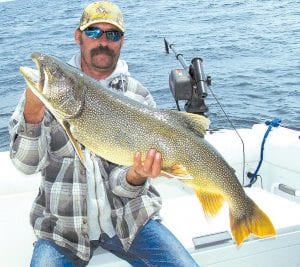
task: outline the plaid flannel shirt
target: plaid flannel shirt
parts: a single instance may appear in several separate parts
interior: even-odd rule
[[[10,120],[9,125],[11,141],[10,148],[10,156],[15,166],[26,174],[32,174],[36,172],[41,172],[41,181],[38,194],[34,201],[30,214],[30,221],[35,233],[38,238],[53,240],[59,245],[69,250],[83,260],[88,261],[91,256],[90,242],[88,234],[87,207],[87,180],[85,167],[81,163],[72,145],[63,129],[47,109],[43,121],[39,124],[26,124],[23,116],[24,104],[24,95]],[[137,232],[150,218],[158,218],[161,205],[161,199],[158,193],[148,180],[143,186],[132,186],[127,182],[126,177],[127,168],[113,164],[96,156],[111,208],[111,218],[116,233],[123,245],[125,250],[129,248]],[[155,105],[152,97],[146,89],[134,79],[128,76],[122,77],[122,86],[126,85],[126,91],[130,91],[133,98],[136,94],[138,99],[142,99],[150,105]]]

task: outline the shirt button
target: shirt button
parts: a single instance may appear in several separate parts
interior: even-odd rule
[[[83,219],[82,222],[83,224],[87,224],[87,220],[85,219]]]

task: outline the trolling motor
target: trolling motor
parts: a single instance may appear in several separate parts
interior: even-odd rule
[[[208,111],[208,107],[205,104],[204,100],[207,95],[207,89],[211,84],[211,76],[205,76],[203,69],[203,60],[200,58],[193,58],[189,67],[182,54],[176,52],[173,44],[171,44],[164,38],[166,52],[169,53],[170,49],[174,52],[177,60],[179,60],[183,68],[184,69],[175,69],[171,70],[169,77],[169,85],[177,106],[177,109],[180,111],[179,100],[187,100],[184,107],[186,112],[204,115]]]

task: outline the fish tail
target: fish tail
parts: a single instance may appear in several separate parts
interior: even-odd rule
[[[251,208],[245,214],[244,216],[236,218],[230,210],[230,221],[231,231],[236,243],[238,246],[251,234],[252,234],[258,237],[265,237],[272,236],[276,235],[276,231],[270,219],[252,200],[248,198],[250,202],[248,209]]]

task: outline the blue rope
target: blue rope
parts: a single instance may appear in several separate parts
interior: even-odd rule
[[[266,140],[269,134],[272,129],[272,127],[277,127],[280,125],[281,121],[281,119],[276,118],[271,121],[266,121],[265,124],[268,125],[268,128],[263,138],[261,146],[260,156],[260,160],[256,169],[250,180],[249,184],[245,187],[251,187],[256,181],[257,180],[258,172],[260,168],[263,161],[263,157],[264,147]]]

